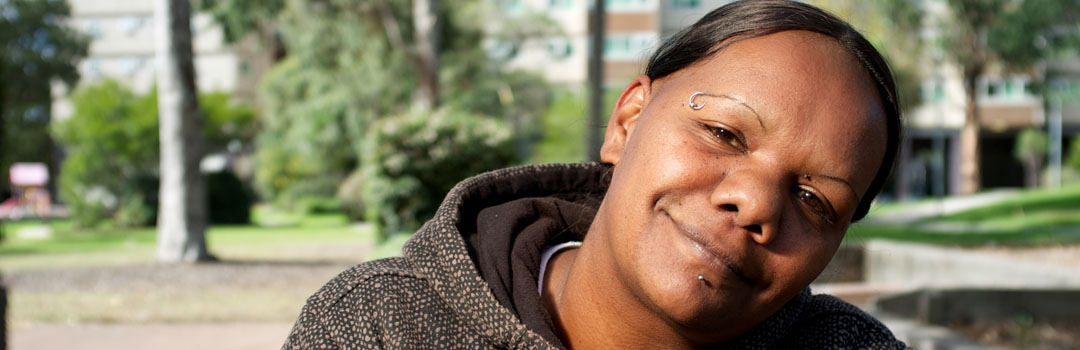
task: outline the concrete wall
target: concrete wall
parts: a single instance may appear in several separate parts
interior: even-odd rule
[[[949,325],[977,320],[984,321],[988,320],[1005,321],[1013,320],[1019,317],[1030,317],[1034,320],[1072,322],[1080,321],[1080,289],[926,289],[880,297],[875,302],[876,310],[934,325]]]
[[[815,279],[814,284],[856,282],[861,282],[864,280],[865,254],[865,247],[861,244],[844,242],[840,247],[822,273]]]
[[[870,241],[865,244],[865,279],[868,283],[902,288],[974,286],[1031,288],[1040,287],[1080,287],[1080,268],[1074,267],[1054,266],[1014,260],[1001,256],[955,249],[916,244],[879,241]]]

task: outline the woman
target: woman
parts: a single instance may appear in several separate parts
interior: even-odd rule
[[[467,179],[452,190],[436,215],[404,247],[404,257],[370,262],[346,271],[310,298],[284,348],[567,348],[582,349],[685,348],[904,349],[878,321],[836,298],[810,294],[808,284],[821,272],[838,247],[849,223],[864,216],[892,167],[900,132],[895,89],[887,65],[867,41],[842,21],[808,5],[784,1],[736,2],[718,9],[665,43],[650,60],[646,73],[634,79],[619,97],[607,128],[600,164],[529,166],[498,171]]]

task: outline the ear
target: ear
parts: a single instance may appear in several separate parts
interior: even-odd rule
[[[632,80],[620,95],[615,105],[606,128],[604,141],[600,153],[601,162],[618,165],[636,123],[644,109],[651,92],[652,81],[647,75],[639,75]]]

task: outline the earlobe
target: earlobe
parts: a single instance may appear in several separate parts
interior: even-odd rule
[[[602,162],[614,165],[618,165],[627,143],[632,133],[637,121],[644,109],[651,91],[652,80],[647,75],[640,75],[634,78],[622,92],[617,100],[605,131],[605,138],[601,149],[600,156]]]

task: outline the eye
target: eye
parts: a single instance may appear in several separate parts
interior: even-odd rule
[[[827,223],[832,225],[835,221],[835,217],[828,203],[812,191],[806,189],[801,187],[796,187],[793,191],[796,198],[806,208],[823,219]]]
[[[718,141],[731,146],[744,153],[747,151],[747,147],[738,134],[726,128],[712,125],[702,124],[705,129]]]

